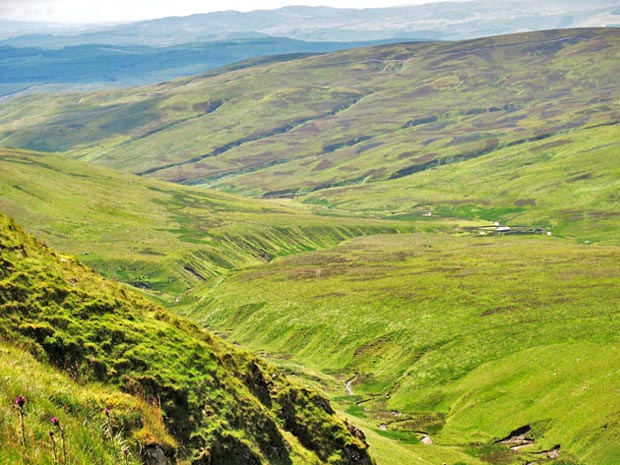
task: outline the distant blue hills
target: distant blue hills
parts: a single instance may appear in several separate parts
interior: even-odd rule
[[[54,24],[22,23],[0,20],[0,97],[30,91],[64,90],[88,86],[89,89],[136,86],[203,72],[244,60],[285,55],[277,60],[298,58],[307,54],[331,52],[360,46],[418,40],[458,40],[532,30],[582,27],[620,26],[620,0],[487,0],[473,0],[465,2],[437,3],[414,6],[368,9],[343,9],[295,6],[244,13],[231,11],[175,17],[110,26],[71,27]]]
[[[136,86],[173,79],[181,76],[198,74],[245,60],[253,60],[247,65],[262,61],[279,61],[299,58],[314,54],[331,52],[351,48],[396,41],[334,42],[308,42],[285,38],[262,37],[250,39],[239,39],[201,43],[190,43],[166,47],[130,46],[119,45],[87,44],[55,49],[28,47],[0,46],[0,96],[14,94],[30,89],[64,90],[88,84],[96,88]]]

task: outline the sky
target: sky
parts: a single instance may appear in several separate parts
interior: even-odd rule
[[[276,8],[292,4],[315,6],[323,5],[342,8],[368,8],[431,3],[432,0],[288,0],[229,0],[225,2],[217,2],[206,0],[0,0],[0,19],[70,23],[98,23],[132,21],[170,16],[185,16],[197,13],[228,10],[246,11]]]

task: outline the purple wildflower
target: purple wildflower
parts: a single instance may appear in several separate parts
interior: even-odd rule
[[[53,416],[50,421],[60,432],[62,441],[63,461],[63,465],[67,465],[67,460],[66,441],[64,428],[62,427],[59,418]],[[50,434],[50,437],[54,443],[54,448],[55,446],[54,435]]]
[[[107,408],[104,408],[104,414],[108,417],[110,416],[110,412],[109,408],[105,407]]]
[[[25,406],[26,400],[25,396],[21,395],[20,395],[15,398],[15,403],[21,410]]]

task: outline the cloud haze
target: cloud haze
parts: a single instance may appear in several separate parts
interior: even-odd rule
[[[281,7],[290,4],[302,4],[312,6],[325,5],[342,8],[368,8],[396,6],[406,4],[415,4],[430,3],[430,0],[318,0],[263,0],[259,1],[231,0],[224,3],[198,0],[42,0],[0,0],[0,19],[28,21],[63,22],[72,23],[87,23],[140,20],[169,16],[183,16],[198,13],[227,10],[249,11],[259,9],[268,9]]]

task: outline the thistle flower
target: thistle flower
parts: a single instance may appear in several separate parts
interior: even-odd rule
[[[21,395],[18,395],[15,400],[15,404],[21,409],[23,409],[26,403],[26,399],[25,396]]]
[[[62,442],[63,460],[63,464],[66,465],[67,463],[67,454],[66,445],[65,430],[61,425],[60,421],[56,416],[52,417],[50,421],[60,432]]]
[[[104,414],[108,417],[110,416],[110,412],[109,408],[105,407],[104,410]]]

